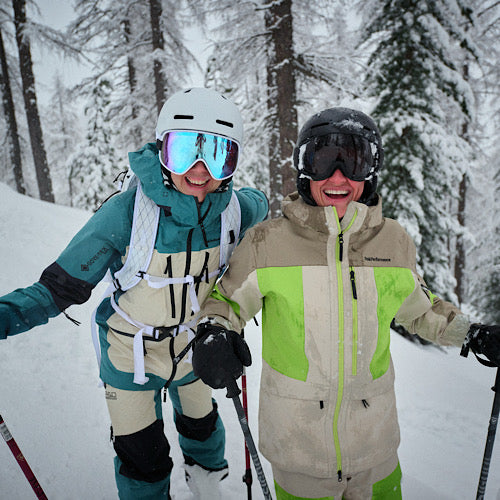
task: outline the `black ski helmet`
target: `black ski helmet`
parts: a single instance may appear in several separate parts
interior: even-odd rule
[[[297,171],[297,188],[300,195],[307,204],[316,205],[310,190],[310,180],[301,170],[301,161],[300,157],[301,147],[315,137],[336,133],[355,135],[361,136],[373,144],[374,150],[373,154],[374,162],[369,174],[365,181],[364,191],[359,201],[368,205],[376,204],[375,197],[378,176],[383,163],[383,150],[381,136],[377,126],[371,118],[362,112],[349,108],[337,107],[324,110],[311,117],[301,128],[294,151],[294,164]]]

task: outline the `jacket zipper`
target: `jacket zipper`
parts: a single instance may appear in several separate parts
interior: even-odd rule
[[[338,383],[337,398],[335,407],[333,424],[334,440],[337,462],[337,467],[338,481],[342,482],[342,461],[339,437],[338,434],[338,423],[343,395],[344,381],[344,318],[343,297],[342,274],[341,264],[343,249],[343,236],[341,231],[337,239],[336,248],[336,267],[337,273],[338,295],[339,321],[338,357]]]
[[[333,427],[334,443],[336,453],[337,471],[338,481],[342,482],[342,460],[339,436],[338,433],[338,423],[343,396],[344,384],[344,308],[343,304],[344,296],[342,272],[343,248],[344,244],[343,233],[337,213],[335,208],[333,208],[336,218],[339,231],[336,243],[336,256],[335,254],[337,276],[338,294],[339,329],[338,350],[338,383],[337,398],[334,413]],[[346,229],[343,231],[347,231],[352,225],[357,216],[356,212]]]

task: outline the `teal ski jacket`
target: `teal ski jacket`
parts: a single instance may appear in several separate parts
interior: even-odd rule
[[[26,331],[38,325],[44,324],[73,304],[81,304],[88,300],[94,287],[103,279],[108,269],[113,273],[123,265],[130,241],[135,197],[135,189],[113,196],[97,211],[74,237],[56,260],[44,270],[39,281],[28,287],[16,290],[0,298],[0,339]],[[165,187],[155,144],[149,143],[140,150],[129,154],[130,166],[140,181],[144,193],[161,207],[159,224],[153,258],[147,272],[163,276],[184,276],[188,274],[195,276],[198,299],[200,304],[212,289],[215,278],[209,282],[202,278],[217,269],[219,254],[221,213],[228,204],[233,190],[232,181],[226,193],[209,193],[201,205],[196,198]],[[189,321],[191,314],[189,294],[186,285],[173,285],[165,290],[152,290],[141,283],[126,292],[117,292],[116,297],[120,307],[133,317],[153,326],[173,326]],[[241,239],[247,229],[266,217],[269,205],[264,194],[254,188],[242,188],[236,192],[241,208]],[[99,307],[97,316],[99,325],[105,325],[114,313],[107,298]],[[132,325],[121,325],[121,329],[134,334]],[[114,321],[120,326],[119,318]]]

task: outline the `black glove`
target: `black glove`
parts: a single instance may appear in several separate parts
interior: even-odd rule
[[[230,382],[240,377],[243,372],[243,366],[250,366],[252,361],[250,351],[244,339],[237,332],[209,323],[203,323],[198,326],[197,333],[197,339],[194,345],[192,363],[194,374],[206,384],[215,389],[227,387]]]
[[[462,355],[466,356],[469,348],[477,355],[482,354],[495,366],[500,366],[500,326],[494,325],[471,324],[462,348]]]

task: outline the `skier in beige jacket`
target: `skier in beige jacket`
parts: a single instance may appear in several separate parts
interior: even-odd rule
[[[314,115],[302,128],[294,153],[298,190],[283,201],[283,217],[261,223],[250,229],[231,259],[230,267],[203,308],[193,360],[194,373],[213,388],[225,387],[229,378],[237,378],[250,360],[243,339],[236,333],[262,308],[262,370],[259,416],[259,448],[272,466],[278,500],[305,499],[385,500],[401,498],[401,474],[397,453],[399,435],[394,386],[394,372],[390,354],[390,325],[393,318],[411,332],[442,345],[461,346],[469,331],[470,348],[500,364],[500,328],[471,324],[458,308],[432,294],[416,271],[416,247],[398,222],[382,216],[381,200],[376,192],[377,177],[383,162],[383,150],[378,129],[370,117],[353,109],[333,108]]]

